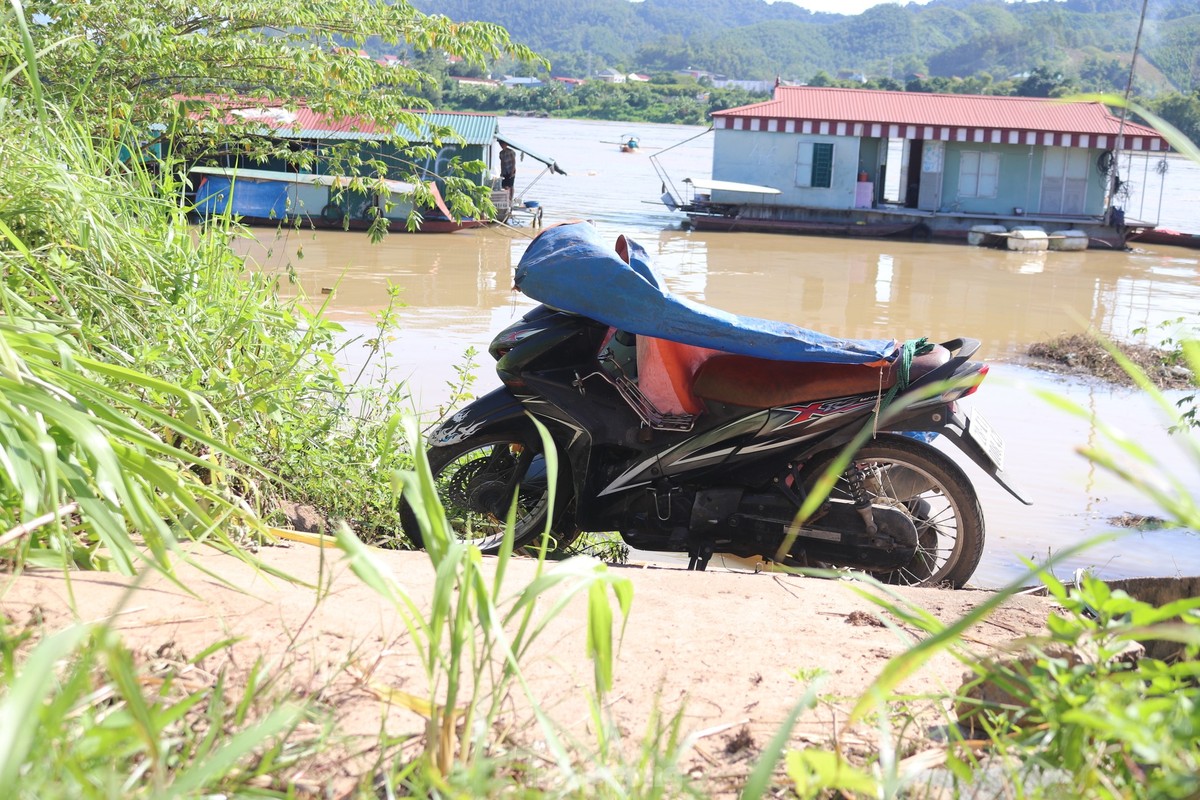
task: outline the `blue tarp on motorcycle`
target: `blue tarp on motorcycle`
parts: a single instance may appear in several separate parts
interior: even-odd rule
[[[605,245],[595,227],[583,221],[546,229],[529,245],[516,270],[515,287],[533,299],[560,310],[579,314],[628,332],[739,354],[773,360],[865,364],[891,358],[897,351],[895,340],[848,340],[829,336],[787,323],[733,314],[671,294],[655,272],[644,249],[627,238],[617,244],[628,252],[628,263],[614,249]]]

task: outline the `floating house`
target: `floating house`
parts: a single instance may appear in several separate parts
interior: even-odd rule
[[[413,112],[418,126],[391,131],[358,119],[334,119],[301,105],[293,109],[247,104],[247,108],[228,109],[228,114],[259,125],[258,134],[284,142],[292,152],[312,150],[311,164],[301,168],[280,157],[261,163],[241,163],[235,154],[210,157],[189,166],[196,211],[201,217],[229,212],[249,224],[277,225],[297,222],[314,227],[365,229],[381,216],[389,222],[389,230],[402,231],[412,209],[413,175],[423,183],[433,203],[421,208],[421,232],[448,232],[486,224],[492,220],[454,220],[444,202],[445,182],[454,162],[482,161],[487,167],[481,174],[465,176],[490,189],[497,220],[504,221],[524,206],[513,208],[507,192],[499,187],[499,160],[494,145],[501,141],[545,165],[545,171],[564,173],[553,160],[532,152],[500,134],[496,115],[455,112]],[[351,189],[351,180],[325,156],[331,145],[357,141],[359,156],[386,164],[384,180],[370,182],[370,193]],[[397,133],[410,144],[434,148],[433,155],[415,159],[390,142]]]
[[[687,213],[692,225],[704,229],[879,236],[895,235],[963,241],[986,234],[1000,241],[1034,225],[1044,229],[1046,238],[1072,238],[1086,246],[1124,247],[1126,231],[1146,224],[1127,219],[1113,200],[1116,154],[1125,151],[1168,151],[1167,142],[1153,129],[1120,119],[1101,103],[1037,98],[936,94],[778,85],[771,100],[713,113],[714,145],[711,181],[699,181],[664,195],[664,202]]]

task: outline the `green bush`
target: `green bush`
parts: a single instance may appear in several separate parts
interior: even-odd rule
[[[230,546],[282,497],[305,502],[368,531],[371,538],[394,537],[398,527],[385,475],[408,463],[385,424],[403,403],[403,388],[377,389],[348,386],[337,365],[339,327],[294,300],[280,300],[272,279],[250,272],[228,246],[229,237],[243,234],[226,220],[197,230],[177,200],[178,185],[156,171],[158,164],[120,161],[121,143],[94,139],[85,125],[47,105],[45,123],[11,103],[0,106],[0,444],[0,536],[13,531],[11,540],[0,539],[0,557],[19,560],[31,557],[132,571],[137,558],[130,535],[138,534],[160,564],[177,536],[217,539]],[[381,336],[392,319],[383,317]]]

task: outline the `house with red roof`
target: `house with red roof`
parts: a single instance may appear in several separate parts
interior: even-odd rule
[[[1092,244],[1123,245],[1126,219],[1114,199],[1116,153],[1130,151],[1167,152],[1167,143],[1154,129],[1119,118],[1100,102],[1037,98],[938,94],[779,85],[770,100],[714,113],[713,181],[696,183],[697,196],[683,205],[697,228],[889,235],[967,239],[973,228],[988,226],[1003,231],[1035,224],[1055,229],[1084,230]]]
[[[559,76],[555,76],[551,79],[557,82],[565,87],[568,92],[572,91],[587,82],[586,79]]]

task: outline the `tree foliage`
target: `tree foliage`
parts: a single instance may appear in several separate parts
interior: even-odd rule
[[[1152,100],[1149,104],[1150,110],[1179,129],[1180,132],[1193,142],[1200,142],[1200,89],[1190,95],[1172,94]]]
[[[160,122],[173,96],[255,97],[270,101],[304,100],[312,109],[335,116],[364,117],[383,125],[406,121],[404,111],[428,106],[418,95],[431,78],[412,64],[385,66],[358,53],[370,39],[395,52],[450,54],[476,64],[503,56],[532,61],[533,52],[512,42],[502,27],[482,22],[454,22],[446,17],[421,14],[406,3],[376,3],[366,0],[290,0],[266,4],[248,0],[154,0],[133,4],[111,0],[72,3],[36,0],[26,7],[36,48],[43,51],[37,66],[49,99],[63,98],[85,116],[118,117],[140,125]],[[18,54],[7,53],[10,64]]]
[[[227,146],[253,146],[254,125],[228,125],[220,114],[191,116],[182,97],[237,98],[240,104],[305,102],[334,116],[353,116],[376,125],[405,118],[407,108],[424,104],[403,88],[432,84],[421,72],[421,54],[462,53],[464,58],[532,56],[494,25],[463,25],[364,0],[316,0],[273,7],[247,2],[159,2],[125,7],[112,0],[34,4],[27,17],[17,2],[0,14],[0,329],[0,570],[27,563],[134,571],[145,561],[168,571],[180,539],[196,538],[235,550],[241,534],[264,530],[260,517],[281,498],[312,503],[325,515],[348,520],[367,536],[395,539],[399,523],[387,474],[408,459],[394,444],[394,416],[409,406],[403,384],[383,381],[377,387],[349,385],[338,364],[340,327],[309,310],[305,303],[277,297],[276,275],[250,274],[228,245],[240,229],[225,217],[197,230],[189,222],[172,162],[132,152],[158,129],[191,124]],[[413,62],[383,77],[385,68],[352,52],[373,32],[412,48]],[[381,314],[372,347],[381,348],[396,321],[391,307]]]
[[[551,0],[518,8],[499,0],[414,0],[418,5],[460,20],[477,19],[502,24],[550,60],[550,75],[588,77],[608,66],[622,71],[661,72],[697,69],[736,79],[785,79],[819,85],[913,91],[1057,97],[1083,92],[1124,94],[1141,7],[1140,0],[1073,0],[1014,4],[997,0],[944,0],[926,5],[880,5],[859,15],[815,14],[787,3],[768,4],[759,0],[646,0],[637,4],[621,0]],[[447,87],[441,102],[453,108],[611,119],[706,123],[709,111],[763,99],[761,95],[741,97],[693,85],[679,91],[668,81],[656,80],[652,87],[597,85],[573,96],[556,87],[516,91]],[[1200,82],[1200,15],[1190,3],[1178,0],[1151,8],[1133,82],[1134,96],[1185,132],[1197,131],[1193,99]],[[509,71],[509,62],[503,58],[492,63],[493,72]]]
[[[99,135],[124,137],[131,148],[148,147],[156,137],[181,147],[188,159],[216,151],[237,152],[242,159],[312,159],[314,154],[271,136],[254,110],[266,107],[309,108],[348,130],[393,131],[391,145],[402,150],[409,146],[401,133],[422,129],[412,110],[432,108],[442,100],[440,78],[449,56],[480,68],[492,60],[538,61],[533,51],[512,41],[504,29],[492,23],[473,21],[455,22],[444,16],[423,14],[405,2],[383,3],[370,0],[284,0],[272,4],[248,0],[150,0],[133,4],[111,0],[68,2],[35,0],[25,8],[33,45],[38,53],[37,75],[17,70],[12,78],[14,91],[40,91],[45,101],[69,108],[82,120],[93,120]],[[370,178],[380,174],[380,164],[358,156],[358,143],[347,139],[322,155],[331,170]],[[471,215],[485,199],[465,183],[448,191],[451,207]],[[6,73],[27,58],[11,36],[0,52]],[[382,63],[367,51],[402,53],[404,58]],[[450,131],[434,131],[435,140],[450,139]],[[387,176],[415,179],[416,173]]]
[[[1074,74],[1086,58],[1103,52],[1128,64],[1143,4],[1136,0],[1070,0],[1066,2],[1007,3],[1000,0],[944,0],[924,5],[881,4],[858,15],[815,14],[789,3],[767,3],[760,0],[653,0],[631,3],[626,0],[544,0],[538,4],[517,6],[501,0],[414,0],[420,7],[458,19],[480,19],[501,24],[550,60],[555,75],[582,77],[609,66],[621,71],[696,68],[738,79],[786,79],[803,81],[822,70],[829,74],[860,74],[870,79],[904,79],[916,71],[927,77],[965,78],[985,70],[999,80],[1043,68]],[[1200,17],[1193,2],[1152,3],[1141,55],[1150,66],[1145,79],[1155,81],[1157,89],[1190,92],[1200,78]],[[1111,91],[1124,88],[1122,83],[1096,88]]]

